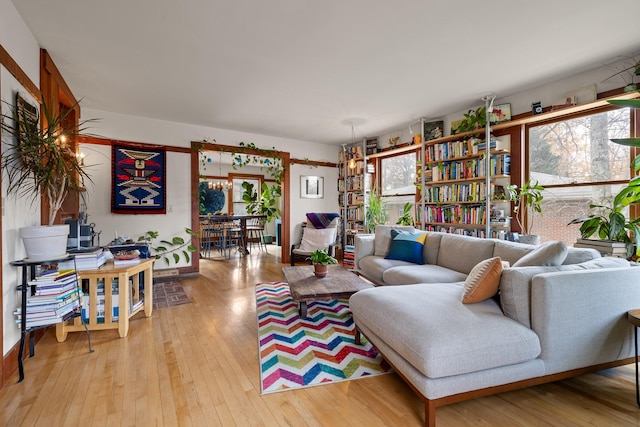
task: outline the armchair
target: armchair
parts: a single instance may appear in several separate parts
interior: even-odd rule
[[[294,266],[297,261],[305,261],[315,249],[326,249],[331,256],[335,256],[335,248],[337,241],[337,227],[339,219],[339,215],[335,213],[307,213],[307,226],[303,227],[300,241],[292,245],[290,254],[291,260],[291,266]]]

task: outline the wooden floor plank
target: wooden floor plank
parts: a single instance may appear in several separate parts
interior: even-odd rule
[[[282,281],[281,264],[272,245],[270,253],[255,250],[246,258],[233,255],[231,260],[202,260],[200,276],[180,279],[191,303],[154,311],[152,318],[137,317],[132,320],[128,338],[119,338],[116,331],[97,331],[92,333],[93,353],[89,354],[84,333],[70,333],[65,343],[56,343],[54,330],[48,330],[37,346],[35,357],[25,360],[25,381],[16,385],[17,373],[0,392],[0,425],[23,426],[43,425],[90,426],[152,425],[157,426],[364,426],[422,426],[424,422],[424,404],[396,374],[391,374],[304,389],[261,395],[255,299],[255,283]],[[513,425],[517,426],[640,426],[640,411],[635,403],[635,376],[633,364],[558,382],[437,408],[438,427]]]

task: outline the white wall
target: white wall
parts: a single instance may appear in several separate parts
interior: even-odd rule
[[[334,212],[339,213],[337,184],[338,174],[337,167],[318,167],[296,164],[291,167],[291,213],[290,217],[291,221],[290,228],[291,244],[295,243],[300,240],[301,232],[300,224],[306,220],[306,213],[311,212]],[[301,198],[301,193],[300,189],[301,181],[301,176],[316,176],[323,177],[324,181],[324,197],[321,199],[313,199]],[[338,148],[334,146],[335,156],[334,162],[337,162]]]
[[[116,215],[110,213],[111,168],[109,147],[84,144],[80,147],[85,156],[85,162],[94,184],[88,184],[87,200],[89,221],[96,224],[96,230],[101,231],[101,243],[105,243],[112,239],[115,233],[138,236],[149,230],[159,230],[162,236],[168,238],[177,235],[185,235],[182,231],[191,222],[190,201],[190,153],[167,153],[167,179],[169,186],[167,193],[167,207],[169,212],[165,215]],[[337,158],[337,147],[308,142],[185,124],[124,115],[100,110],[82,109],[82,120],[97,118],[98,122],[91,126],[90,133],[112,139],[189,148],[192,141],[215,139],[218,144],[239,146],[239,142],[254,143],[258,148],[282,150],[290,153],[292,158],[335,162]],[[303,221],[305,212],[337,211],[336,168],[316,168],[310,173],[309,166],[294,165],[291,169],[291,230],[295,230],[295,224]],[[299,192],[300,175],[311,175],[325,176],[325,199],[300,199]],[[207,174],[218,175],[217,159],[215,155]],[[224,166],[223,175],[230,169]],[[244,168],[237,173],[250,171]],[[178,267],[187,265],[182,261]],[[322,174],[315,172],[322,169]],[[156,268],[165,267],[159,264]]]
[[[15,322],[15,317],[13,313],[20,304],[20,294],[15,290],[19,280],[18,269],[8,264],[14,260],[24,259],[25,251],[19,236],[19,228],[24,226],[37,225],[40,219],[40,203],[31,204],[29,200],[24,199],[17,199],[13,196],[7,197],[6,188],[6,180],[3,179],[2,196],[2,289],[3,305],[2,309],[3,323],[3,354],[7,353],[20,339],[20,334]],[[10,0],[0,0],[0,43],[19,64],[32,81],[39,86],[39,46],[18,14]],[[15,95],[18,90],[27,96],[27,93],[18,82],[4,67],[0,67],[0,98],[15,106]],[[7,106],[2,104],[3,112],[7,112]]]

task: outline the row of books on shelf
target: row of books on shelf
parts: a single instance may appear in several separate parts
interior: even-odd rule
[[[338,170],[339,178],[343,178],[345,176],[345,172],[347,176],[352,176],[362,174],[369,170],[364,158],[357,159],[353,159],[347,163],[348,167],[345,169],[345,163],[338,163]]]
[[[440,186],[432,186],[425,188],[424,195],[426,203],[466,202],[480,202],[486,199],[486,184],[480,181],[475,182],[461,183],[456,183]],[[492,189],[496,185],[492,183]]]
[[[339,199],[339,204],[342,205],[349,204],[347,205],[359,204],[363,204],[365,201],[365,197],[364,193],[360,192],[347,192],[345,200],[345,193],[339,193],[338,197]]]
[[[429,206],[425,207],[425,215],[424,215],[426,223],[439,223],[456,224],[477,225],[481,225],[485,224],[485,205],[447,205],[445,206]]]
[[[348,221],[345,225],[345,233],[348,239],[353,236],[360,233],[364,233],[364,223],[361,221]]]
[[[349,207],[345,207],[345,220],[348,221],[364,221],[364,211],[363,206],[353,206]]]
[[[430,162],[441,161],[449,159],[475,155],[486,150],[486,142],[478,138],[471,137],[463,140],[453,141],[429,145],[425,149],[425,154],[426,162]],[[490,144],[491,150],[510,151],[509,142],[502,140],[492,140]]]
[[[340,162],[344,162],[349,160],[353,158],[364,158],[364,149],[362,144],[354,144],[356,145],[345,146],[344,149],[339,151],[339,158],[338,156]],[[377,147],[377,141],[376,144]]]
[[[461,228],[453,226],[431,225],[427,225],[425,228],[426,231],[447,232],[446,233],[462,235],[483,238],[487,238],[486,230],[481,228],[474,229],[472,228]],[[503,230],[490,230],[489,238],[494,238],[504,240],[506,241],[507,231]]]
[[[431,168],[431,182],[467,179],[481,178],[486,176],[486,162],[482,158],[468,159],[470,160],[444,162],[433,164]],[[492,157],[490,163],[491,176],[506,175],[510,175],[510,156],[506,154],[501,154]]]
[[[370,189],[372,181],[372,175],[364,175],[350,176],[345,179],[338,179],[338,192],[349,191],[365,191]]]
[[[78,284],[78,277],[75,270],[67,270],[52,269],[41,271],[39,275],[27,282],[28,289],[25,314],[22,312],[22,307],[17,308],[15,312],[17,325],[21,328],[22,316],[25,315],[26,329],[58,323],[65,319],[79,308],[82,292]]]

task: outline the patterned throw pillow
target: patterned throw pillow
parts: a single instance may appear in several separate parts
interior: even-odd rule
[[[484,301],[496,295],[498,291],[503,267],[500,257],[493,257],[477,264],[471,271],[465,281],[462,297],[462,301],[465,305]]]
[[[424,264],[423,251],[424,246],[427,236],[427,232],[406,232],[406,231],[391,229],[391,235],[392,239],[388,253],[385,257],[385,259],[401,260],[417,264]]]

